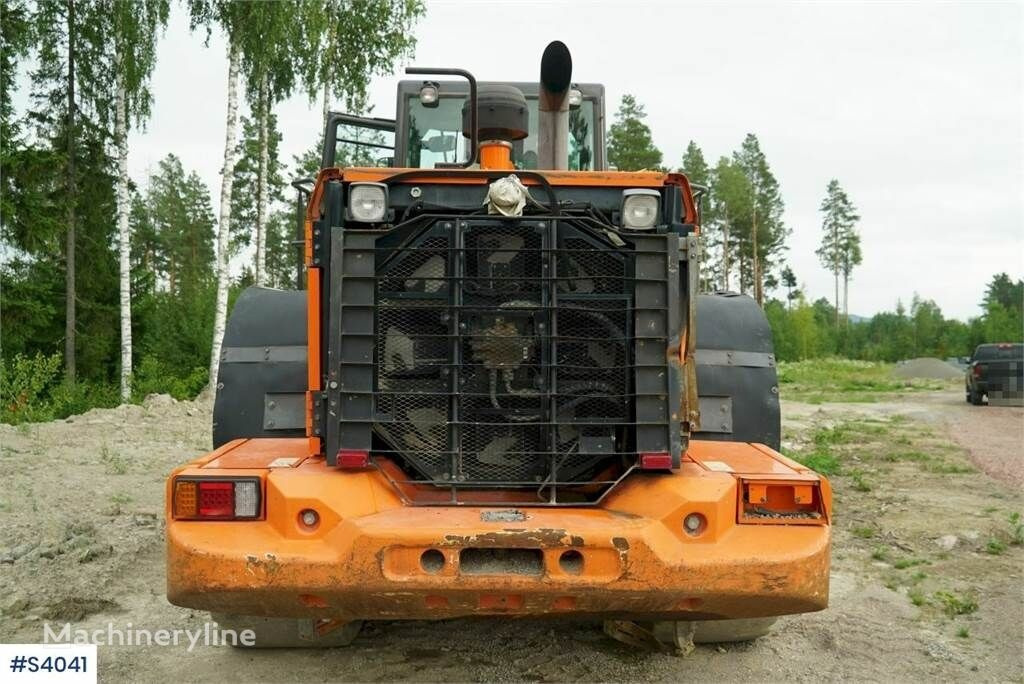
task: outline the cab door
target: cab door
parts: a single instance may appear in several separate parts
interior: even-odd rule
[[[340,167],[395,167],[395,137],[396,123],[394,119],[371,118],[333,112],[329,114],[325,132],[321,168]]]

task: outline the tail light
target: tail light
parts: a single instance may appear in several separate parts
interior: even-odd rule
[[[174,483],[172,505],[173,517],[177,519],[194,520],[250,520],[260,517],[260,481],[254,478],[177,478]]]
[[[980,378],[982,373],[982,366],[979,364],[975,364],[972,369],[972,375],[976,378]]]
[[[338,451],[337,458],[337,466],[342,469],[358,469],[367,467],[369,464],[369,452],[364,450],[343,450]]]
[[[640,468],[643,470],[670,470],[673,466],[671,454],[667,452],[647,452],[640,454]]]
[[[759,524],[816,525],[827,523],[819,481],[780,481],[776,480],[756,481],[740,479],[740,499],[738,503],[738,522]]]

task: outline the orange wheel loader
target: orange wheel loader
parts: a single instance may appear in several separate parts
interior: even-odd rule
[[[781,420],[770,326],[751,298],[730,293],[698,294],[699,214],[694,189],[681,173],[609,171],[605,154],[604,87],[572,82],[569,50],[557,41],[545,49],[538,83],[479,83],[464,69],[407,69],[419,78],[399,83],[395,120],[329,115],[321,171],[308,190],[302,236],[304,287],[296,292],[251,288],[239,296],[225,333],[214,412],[214,451],[173,471],[167,482],[167,591],[172,604],[212,612],[222,625],[253,628],[257,646],[343,645],[355,638],[362,620],[437,619],[471,616],[585,616],[606,621],[619,638],[675,642],[753,639],[777,616],[824,609],[828,599],[831,497],[828,480],[778,453]]]

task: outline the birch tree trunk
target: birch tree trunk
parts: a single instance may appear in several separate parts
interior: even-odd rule
[[[229,58],[228,89],[224,159],[217,239],[216,263],[217,285],[214,326],[209,377],[211,391],[215,392],[217,388],[220,356],[225,328],[229,281],[228,258],[229,236],[233,182],[233,174],[235,163],[235,144],[237,132],[238,90],[238,79],[241,52],[237,45],[231,44]]]
[[[269,155],[268,122],[270,103],[269,94],[267,90],[267,78],[265,74],[261,80],[258,98],[259,118],[259,137],[260,153],[258,174],[257,203],[255,284],[262,287],[266,280],[266,236],[267,198]]]
[[[131,296],[131,281],[130,258],[131,248],[129,226],[128,165],[127,121],[126,112],[126,94],[123,71],[119,71],[117,76],[115,126],[115,135],[118,152],[117,207],[117,228],[119,247],[121,363],[120,383],[121,397],[123,402],[129,401],[131,397],[132,359]]]
[[[323,88],[322,115],[323,119],[322,126],[325,132],[329,114],[330,94],[330,86],[329,82],[325,80]]]

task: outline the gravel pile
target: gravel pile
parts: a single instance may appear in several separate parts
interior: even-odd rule
[[[924,357],[908,360],[900,363],[893,369],[893,375],[900,378],[950,379],[963,377],[963,372],[949,363],[940,359],[932,357]]]

